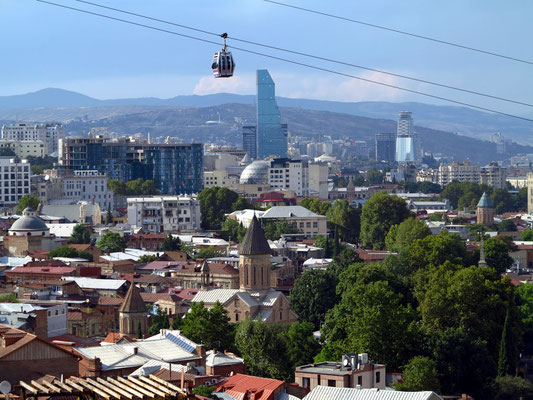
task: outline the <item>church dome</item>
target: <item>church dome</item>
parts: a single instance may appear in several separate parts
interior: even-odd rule
[[[13,223],[13,224],[9,230],[12,231],[48,231],[49,229],[46,225],[43,220],[36,216],[34,210],[30,208],[26,208],[23,212],[23,216]]]
[[[240,184],[264,184],[268,183],[268,173],[270,165],[267,161],[254,161],[245,168],[241,174],[240,179]]]

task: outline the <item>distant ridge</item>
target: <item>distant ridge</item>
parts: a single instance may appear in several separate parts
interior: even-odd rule
[[[491,114],[463,107],[433,105],[414,102],[397,103],[385,102],[343,102],[277,97],[279,106],[319,111],[326,111],[379,119],[395,120],[398,113],[403,110],[412,111],[416,125],[444,131],[455,132],[461,135],[483,139],[488,139],[491,133],[501,132],[508,138],[520,143],[533,144],[533,124],[500,115]],[[182,95],[166,99],[161,99],[152,97],[100,100],[76,92],[55,88],[48,88],[31,93],[9,96],[0,96],[0,119],[7,119],[3,111],[33,108],[61,108],[129,106],[166,107],[211,107],[226,104],[255,104],[255,96],[223,93],[207,95]]]

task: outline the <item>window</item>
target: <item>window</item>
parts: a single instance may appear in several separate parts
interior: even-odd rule
[[[235,321],[238,322],[239,320],[239,315],[237,312],[235,315]]]
[[[335,387],[336,385],[336,381],[334,380],[328,380],[328,386],[331,387]]]
[[[357,378],[357,385],[362,386],[362,377],[360,374]]]
[[[377,372],[376,373],[376,377],[375,381],[376,383],[380,383],[380,371],[379,371]]]
[[[302,385],[304,388],[308,388],[309,390],[310,386],[310,378],[306,377],[303,377],[302,380]]]

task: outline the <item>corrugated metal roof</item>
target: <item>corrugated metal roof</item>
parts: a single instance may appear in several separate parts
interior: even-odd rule
[[[199,291],[192,300],[194,302],[203,302],[207,304],[214,304],[217,300],[222,304],[226,303],[236,295],[240,291],[237,289],[214,289],[210,290],[204,291]]]
[[[249,293],[245,292],[239,292],[238,291],[237,296],[248,305],[251,306],[259,306],[259,304]]]
[[[293,217],[300,218],[315,217],[319,217],[326,218],[325,216],[321,216],[309,210],[302,206],[274,206],[269,209],[260,217],[261,219],[278,218],[286,218]]]
[[[391,390],[363,389],[345,388],[336,387],[316,386],[309,394],[304,397],[304,400],[442,400],[442,398],[433,392],[428,391],[418,392],[403,392]]]
[[[235,356],[231,356],[220,352],[214,354],[212,350],[206,353],[206,366],[216,366],[231,365],[244,363],[243,359]]]
[[[140,366],[153,359],[169,362],[185,361],[191,359],[198,359],[196,355],[186,351],[178,345],[167,339],[158,339],[160,340],[142,341],[137,341],[133,343],[123,344],[113,344],[104,346],[84,348],[76,348],[77,351],[90,358],[94,358],[98,357],[102,363],[103,370],[110,370]],[[136,346],[137,354],[133,353]]]
[[[272,290],[268,292],[267,293],[261,302],[262,305],[266,307],[272,307],[276,301],[282,294],[281,292]]]
[[[112,279],[102,279],[82,277],[66,277],[62,277],[63,280],[70,280],[75,281],[80,288],[85,289],[92,289],[113,290],[117,290],[128,281],[124,280]]]
[[[284,393],[279,393],[275,398],[275,400],[300,400],[298,397],[291,395],[287,393],[283,392]]]

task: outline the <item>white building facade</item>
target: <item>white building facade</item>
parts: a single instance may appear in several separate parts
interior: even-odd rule
[[[107,175],[103,174],[96,170],[79,170],[74,172],[72,176],[66,176],[62,178],[63,182],[63,199],[82,200],[90,202],[98,203],[102,211],[113,209],[113,191],[108,188],[107,183]]]
[[[299,196],[309,196],[309,167],[307,162],[301,160],[273,159],[271,163],[268,174],[268,183],[272,189],[288,189],[294,191]]]
[[[2,139],[7,139],[21,141],[44,141],[47,145],[48,154],[50,154],[58,151],[58,140],[64,136],[64,131],[62,125],[58,124],[34,124],[19,123],[15,124],[2,126],[1,135]]]
[[[0,205],[12,205],[17,203],[21,197],[30,193],[30,177],[31,173],[30,168],[30,164],[25,160],[21,160],[15,157],[0,157]]]
[[[9,139],[0,139],[0,148],[7,148],[11,150],[15,153],[17,157],[24,158],[29,156],[42,157],[46,156],[48,153],[48,147],[47,143],[41,140],[35,140],[21,141]]]
[[[200,205],[196,197],[182,196],[153,196],[151,197],[144,197],[128,198],[128,224],[143,228],[146,233],[188,232],[193,232],[201,229],[201,220]]]

